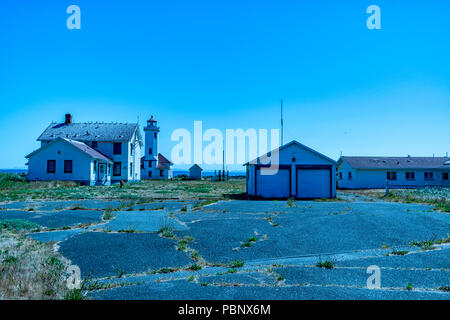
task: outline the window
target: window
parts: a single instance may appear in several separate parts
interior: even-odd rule
[[[96,172],[97,170],[97,162],[95,159],[94,164],[93,171]]]
[[[145,161],[142,161],[141,164],[141,169],[145,169]]]
[[[395,172],[387,172],[387,180],[393,181],[397,180],[397,173]]]
[[[150,179],[152,177],[152,173],[153,172],[149,171],[148,176]]]
[[[348,180],[352,180],[352,172],[348,172]]]
[[[152,166],[152,161],[149,161],[149,168],[153,167]]]
[[[113,165],[113,176],[121,176],[121,162],[115,162]]]
[[[73,161],[71,160],[64,160],[64,173],[72,173],[73,167]]]
[[[407,180],[415,180],[415,172],[407,172],[405,173],[406,179]]]
[[[47,160],[47,173],[55,173],[56,171],[56,160]]]
[[[134,147],[133,143],[131,143],[130,146],[130,155],[133,155]]]
[[[97,148],[98,146],[98,142],[96,141],[92,141],[92,148]]]
[[[430,181],[428,180],[432,180],[434,179],[433,176],[433,172],[425,172],[424,175],[424,179]]]
[[[149,154],[152,154],[152,148],[149,148]]]
[[[339,179],[342,180],[343,180],[343,176],[342,172],[339,172]]]
[[[154,136],[155,140],[157,137],[157,133],[155,131]]]
[[[443,173],[443,180],[449,181],[447,180],[449,180],[448,176],[449,178],[449,173]]]
[[[160,170],[160,177],[163,177],[164,175],[164,170]]]
[[[116,155],[121,155],[122,153],[122,144],[120,143],[114,143],[113,146],[113,154]]]
[[[130,175],[132,178],[133,174],[133,164],[134,163],[130,162]]]

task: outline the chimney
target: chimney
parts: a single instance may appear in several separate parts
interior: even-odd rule
[[[65,115],[65,124],[72,124],[72,115],[69,113]]]

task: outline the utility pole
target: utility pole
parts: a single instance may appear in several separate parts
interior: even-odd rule
[[[283,144],[283,130],[284,132],[283,123],[283,101],[281,98],[281,147]]]
[[[225,140],[223,137],[223,166],[222,177],[224,177],[225,171]],[[225,181],[225,179],[222,180]]]

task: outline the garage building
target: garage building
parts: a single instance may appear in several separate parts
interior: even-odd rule
[[[265,198],[294,198],[301,199],[332,198],[336,198],[336,169],[337,163],[333,160],[318,152],[296,141],[292,141],[256,159],[245,164],[246,168],[246,188],[249,195]],[[276,163],[276,156],[278,152],[278,170],[270,163]]]

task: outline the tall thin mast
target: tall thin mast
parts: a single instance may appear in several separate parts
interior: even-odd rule
[[[283,123],[283,101],[281,98],[281,145],[283,145],[283,130],[284,132]]]

